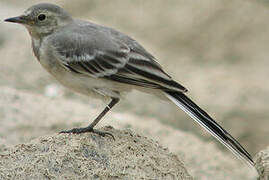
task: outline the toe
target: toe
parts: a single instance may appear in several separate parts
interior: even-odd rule
[[[92,128],[87,127],[85,128],[73,128],[75,129],[61,131],[60,133],[69,133],[78,134],[87,132],[91,132],[99,135],[103,137],[105,137],[107,135],[112,137],[114,141],[115,139],[115,137],[113,136],[114,135],[108,132],[96,130]]]

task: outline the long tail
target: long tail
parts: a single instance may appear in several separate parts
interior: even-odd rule
[[[246,161],[249,165],[254,166],[254,163],[251,156],[231,135],[216,122],[204,111],[190,99],[187,96],[180,92],[170,92],[166,91],[165,94],[168,98],[185,112],[191,117],[200,125],[204,128],[212,135],[224,145],[238,157],[241,159]]]

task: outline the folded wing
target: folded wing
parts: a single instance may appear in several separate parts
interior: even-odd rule
[[[168,74],[164,72],[159,64],[152,57],[146,56],[139,49],[131,47],[118,40],[106,41],[112,44],[106,44],[106,46],[96,47],[96,44],[92,45],[92,38],[88,41],[76,35],[74,38],[64,38],[70,41],[68,42],[54,42],[54,53],[57,53],[60,63],[66,68],[73,72],[90,76],[96,78],[102,78],[123,83],[150,88],[185,92],[188,90],[173,80]],[[69,47],[65,47],[67,43]]]

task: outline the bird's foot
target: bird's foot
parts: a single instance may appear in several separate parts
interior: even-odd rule
[[[82,133],[91,132],[99,135],[103,137],[107,135],[111,136],[114,140],[115,140],[114,136],[111,133],[107,132],[94,129],[92,127],[88,126],[89,127],[81,128],[74,128],[70,130],[66,130],[59,132],[62,133],[69,133],[78,134]]]

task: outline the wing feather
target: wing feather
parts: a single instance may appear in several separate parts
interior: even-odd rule
[[[140,46],[136,42],[130,41],[126,43],[114,37],[107,36],[105,40],[105,44],[100,42],[105,34],[97,39],[98,35],[94,38],[85,38],[79,33],[71,37],[65,38],[64,39],[69,42],[62,41],[53,42],[55,52],[59,58],[60,63],[66,68],[72,72],[87,75],[96,78],[103,78],[118,82],[123,83],[150,88],[170,90],[184,92],[188,90],[173,80],[168,74],[164,72],[160,65],[155,60],[155,58],[148,53]]]

